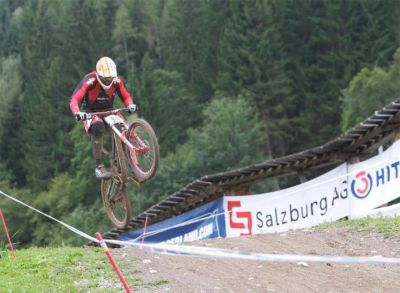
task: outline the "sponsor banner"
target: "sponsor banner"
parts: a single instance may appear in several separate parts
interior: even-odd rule
[[[120,235],[120,240],[135,240],[140,242],[144,237],[144,242],[150,243],[170,243],[172,244],[221,237],[225,237],[225,225],[222,204],[223,200],[221,198],[190,211],[184,213],[175,217],[148,226],[145,235],[143,236],[144,229],[139,229],[127,232]]]
[[[287,189],[269,193],[249,196],[232,196],[224,197],[225,221],[227,237],[234,237],[238,236],[286,231],[290,229],[303,228],[310,227],[327,221],[331,221],[339,219],[349,215],[349,208],[347,186],[347,164],[345,163],[321,176],[302,184]]]
[[[399,197],[400,197],[400,160],[400,140],[398,140],[389,148],[383,153],[368,160],[348,166],[348,176],[351,213],[351,217],[356,217]]]
[[[370,217],[374,218],[387,217],[400,217],[400,203],[398,204],[397,204],[385,207],[374,209],[368,212],[361,214],[356,215],[352,215],[351,218],[359,218]]]

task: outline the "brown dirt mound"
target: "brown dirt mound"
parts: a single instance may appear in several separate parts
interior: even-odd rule
[[[400,292],[400,265],[353,265],[310,263],[276,263],[261,261],[222,259],[184,256],[174,256],[155,254],[132,248],[113,250],[118,263],[123,263],[123,271],[125,275],[130,275],[143,280],[145,284],[132,289],[138,292]],[[317,231],[313,230],[291,231],[286,233],[257,235],[250,237],[245,237],[211,240],[187,244],[191,245],[235,249],[248,252],[275,254],[289,254],[367,256],[381,255],[387,257],[400,257],[400,239],[385,238],[379,234],[351,231],[345,228],[336,228],[331,230]]]

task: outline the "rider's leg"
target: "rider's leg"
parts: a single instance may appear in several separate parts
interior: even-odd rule
[[[101,178],[107,177],[111,175],[110,174],[102,163],[103,151],[103,135],[105,131],[105,127],[103,121],[98,121],[100,122],[96,122],[91,125],[91,134],[92,150],[94,158],[96,162],[96,166],[95,173],[96,177]]]
[[[103,153],[102,154],[103,139],[103,135],[105,131],[105,127],[103,122],[97,122],[91,125],[91,135],[92,149],[93,155],[96,161],[96,166],[100,164],[102,159]]]

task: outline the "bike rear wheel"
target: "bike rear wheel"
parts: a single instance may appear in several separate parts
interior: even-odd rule
[[[132,212],[130,198],[129,198],[125,182],[127,181],[127,177],[126,160],[121,141],[117,135],[114,132],[111,136],[112,142],[111,140],[112,149],[110,159],[110,167],[114,177],[110,178],[102,179],[101,184],[101,189],[103,204],[109,218],[116,227],[122,229],[128,226],[132,217]]]
[[[101,179],[101,189],[103,204],[105,208],[107,214],[109,218],[116,227],[120,229],[124,229],[129,225],[132,215],[130,199],[128,195],[126,185],[119,180],[114,178]]]
[[[153,129],[148,122],[142,119],[136,119],[131,124],[127,132],[126,136],[129,141],[134,147],[133,151],[127,147],[125,149],[131,171],[139,182],[143,182],[153,177],[158,169],[160,155],[158,141]]]

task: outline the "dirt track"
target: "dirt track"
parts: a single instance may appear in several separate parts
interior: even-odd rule
[[[171,256],[147,253],[137,249],[125,249],[113,250],[118,262],[131,265],[124,268],[124,274],[131,274],[149,284],[134,289],[135,292],[400,292],[400,265],[349,265],[306,263],[274,263],[258,261],[250,261],[182,256]],[[193,243],[193,245],[234,249],[250,252],[282,254],[342,255],[355,256],[366,256],[381,255],[387,257],[400,257],[400,239],[386,239],[379,235],[354,232],[341,228],[324,231],[305,230],[301,231],[293,231],[282,234],[270,234],[247,237],[211,240],[204,242]]]

